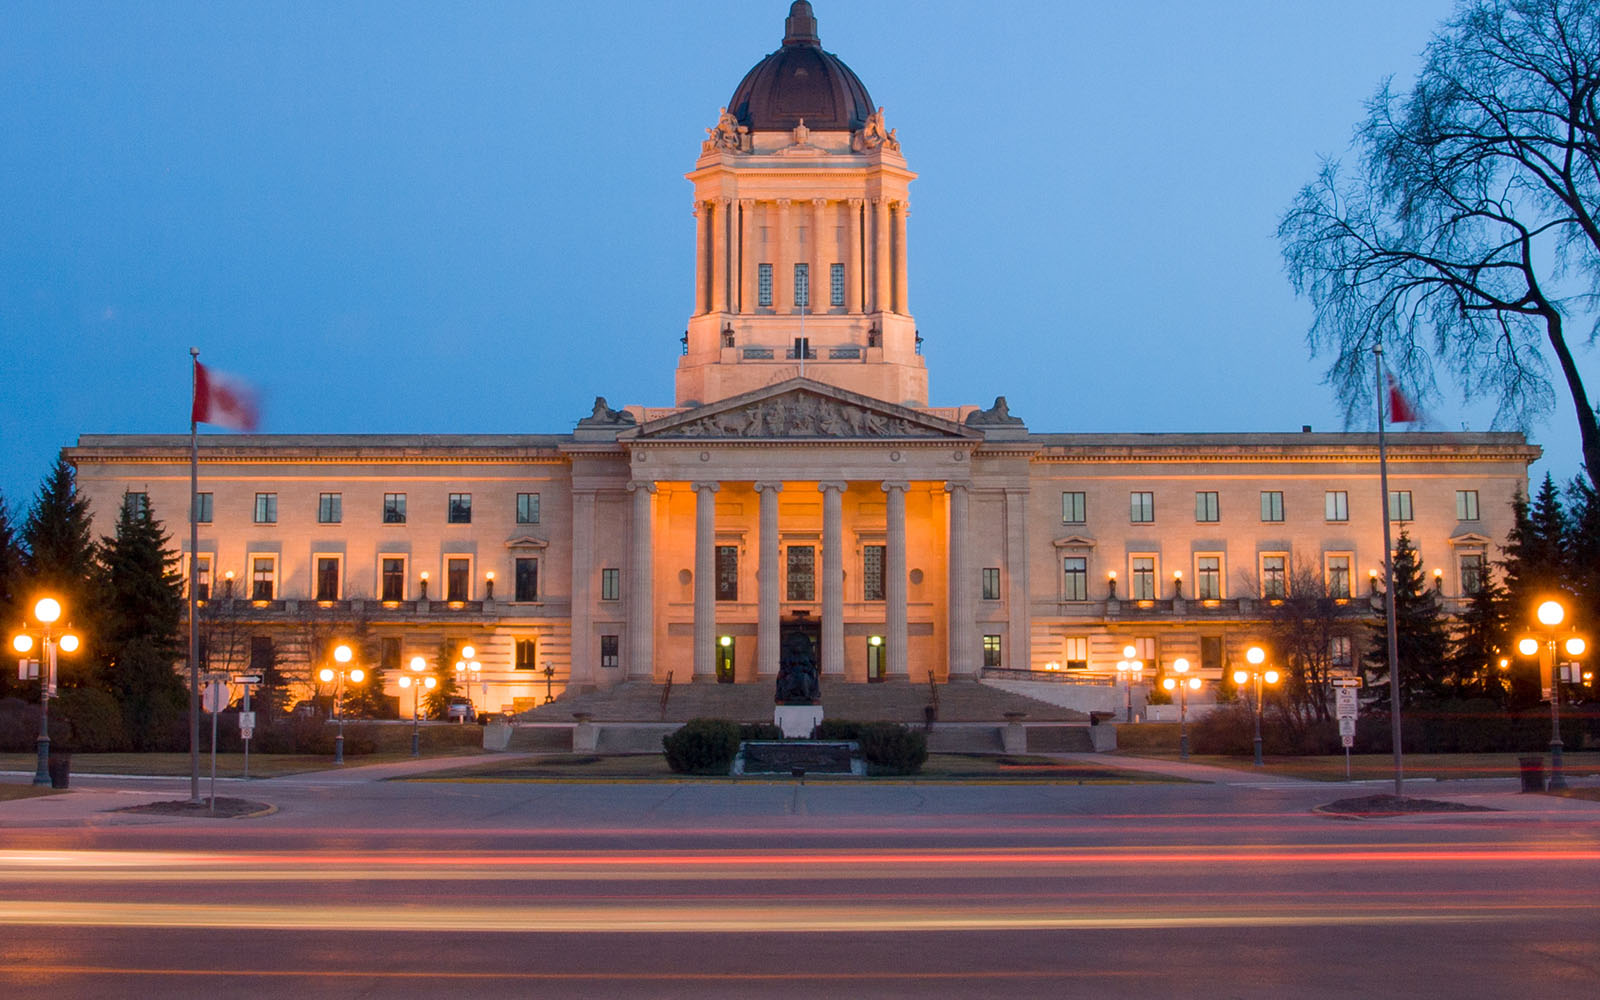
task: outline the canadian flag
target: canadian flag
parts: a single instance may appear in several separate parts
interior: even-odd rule
[[[1400,388],[1392,375],[1387,375],[1389,416],[1390,422],[1395,423],[1409,423],[1418,421],[1420,416],[1415,405]]]
[[[209,370],[196,360],[194,366],[194,394],[191,420],[196,423],[208,423],[251,433],[257,428],[259,419],[259,394],[253,386],[234,376]]]

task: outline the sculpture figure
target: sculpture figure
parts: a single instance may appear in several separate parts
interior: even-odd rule
[[[802,632],[795,631],[784,635],[779,658],[779,671],[776,683],[775,703],[783,705],[814,705],[820,703],[820,684],[817,660],[810,638]]]

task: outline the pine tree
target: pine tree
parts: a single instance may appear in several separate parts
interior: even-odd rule
[[[1600,494],[1586,477],[1579,476],[1573,479],[1567,489],[1569,581],[1576,600],[1571,619],[1590,635],[1600,626]]]
[[[1502,563],[1509,606],[1508,614],[1513,628],[1525,625],[1533,620],[1533,610],[1539,601],[1550,596],[1571,596],[1567,587],[1569,578],[1568,524],[1553,477],[1547,474],[1534,500],[1530,502],[1519,498],[1513,502],[1515,519],[1504,549],[1505,558]]]
[[[21,623],[22,554],[13,524],[10,511],[3,495],[0,495],[0,623],[9,628]],[[0,670],[0,698],[11,694],[16,684],[14,671]]]
[[[102,684],[116,697],[123,711],[124,730],[137,750],[168,748],[173,742],[174,728],[187,708],[187,689],[173,666],[182,646],[183,591],[176,552],[167,549],[168,537],[148,505],[123,502],[114,537],[102,538],[99,565],[100,593],[104,596],[100,651]]]
[[[1401,704],[1408,705],[1441,697],[1445,691],[1444,678],[1448,635],[1436,595],[1426,581],[1415,550],[1406,531],[1402,528],[1393,558],[1397,646],[1400,662]],[[1366,656],[1368,693],[1379,699],[1379,705],[1388,705],[1389,675],[1387,617],[1380,617],[1373,624],[1371,645]]]
[[[1485,573],[1458,620],[1456,632],[1451,641],[1447,665],[1447,681],[1451,695],[1456,698],[1485,697],[1503,705],[1507,701],[1509,679],[1508,670],[1501,667],[1502,659],[1509,665],[1514,661],[1511,635],[1507,618],[1504,590],[1491,574]]]
[[[92,535],[88,500],[76,494],[73,469],[59,458],[40,489],[23,526],[23,604],[36,595],[53,595],[63,604],[63,624],[70,624],[82,640],[79,653],[59,659],[58,678],[63,687],[84,686],[92,681],[98,639],[99,601],[95,586],[97,551]]]

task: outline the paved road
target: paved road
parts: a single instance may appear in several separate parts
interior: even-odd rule
[[[111,805],[183,796],[186,782],[76,779],[72,795],[0,804],[0,985],[7,997],[221,996],[280,997],[564,996],[813,997],[836,991],[867,997],[1044,995],[1266,997],[1591,995],[1600,977],[1600,805],[1515,794],[1510,782],[1417,784],[1409,792],[1496,807],[1503,811],[1367,821],[1331,820],[1309,810],[1351,789],[1193,767],[1182,773],[1209,783],[1123,786],[770,783],[494,784],[371,780],[404,766],[310,775],[218,789],[274,802],[278,812],[253,820],[186,820],[102,811]]]

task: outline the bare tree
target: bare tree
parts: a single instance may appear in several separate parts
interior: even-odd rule
[[[1341,176],[1339,163],[1326,161],[1317,179],[1303,189],[1278,227],[1291,281],[1316,307],[1308,339],[1313,352],[1333,354],[1328,374],[1352,420],[1372,398],[1370,349],[1384,344],[1398,377],[1423,395],[1437,394],[1435,364],[1454,374],[1465,397],[1497,399],[1496,426],[1527,426],[1531,417],[1550,411],[1556,398],[1542,346],[1552,350],[1576,411],[1588,475],[1600,478],[1600,427],[1567,342],[1566,322],[1575,313],[1592,312],[1600,286],[1600,103],[1600,3],[1595,0],[1466,0],[1432,40],[1413,88],[1397,95],[1387,81],[1371,101],[1356,134],[1362,162],[1353,176]]]

